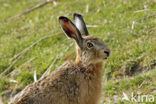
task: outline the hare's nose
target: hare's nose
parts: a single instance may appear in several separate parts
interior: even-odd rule
[[[110,54],[110,51],[104,51],[104,52],[107,56],[108,58]]]

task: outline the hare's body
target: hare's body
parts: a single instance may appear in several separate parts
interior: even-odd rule
[[[66,62],[66,63],[61,66],[61,67],[51,74],[47,76],[46,76],[40,80],[31,84],[25,88],[22,92],[17,95],[17,99],[16,96],[12,104],[97,104],[98,99],[100,94],[101,86],[101,63],[99,63],[96,65],[84,66],[86,65],[80,64],[75,64],[72,62]]]
[[[105,45],[101,39],[92,36],[88,36],[89,34],[87,30],[86,26],[81,15],[77,14],[74,14],[74,18],[76,26],[67,18],[62,16],[59,19],[59,21],[63,30],[68,37],[74,39],[76,43],[76,47],[77,57],[75,62],[67,62],[51,74],[48,75],[34,83],[29,85],[22,91],[17,95],[15,97],[10,103],[13,104],[98,104],[98,100],[100,96],[101,89],[102,71],[102,63],[104,59],[107,59],[110,53],[110,49]]]

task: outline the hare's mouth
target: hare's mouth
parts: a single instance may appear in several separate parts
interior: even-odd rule
[[[105,57],[104,60],[108,59],[108,57]]]
[[[110,51],[104,51],[105,57],[104,58],[105,60],[109,58],[108,57],[110,56]]]
[[[109,58],[109,56],[105,56],[103,59],[105,60]]]

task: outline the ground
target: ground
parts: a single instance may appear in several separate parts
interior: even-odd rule
[[[90,0],[58,0],[48,4],[41,8],[35,10],[19,18],[15,17],[17,15],[28,9],[46,1],[42,0],[0,0],[0,74],[5,70],[10,69],[5,73],[0,75],[0,101],[7,103],[8,99],[24,88],[25,86],[34,81],[34,73],[36,72],[38,80],[46,70],[50,67],[51,71],[55,70],[60,65],[64,62],[64,58],[75,50],[73,45],[71,49],[68,46],[72,44],[72,40],[67,39],[62,32],[58,23],[58,17],[62,15],[67,16],[71,19],[74,12],[81,13],[83,16],[88,26],[89,33],[102,39],[112,50],[110,58],[104,62],[103,66],[104,70],[103,85],[103,93],[99,104],[130,104],[128,103],[137,104],[134,102],[122,101],[123,93],[124,93],[131,97],[131,93],[143,95],[153,95],[156,103],[156,64],[156,0],[100,0],[96,1]],[[28,47],[30,48],[18,56],[17,54],[21,52]],[[144,104],[148,104],[144,99]],[[74,60],[73,56],[72,60]]]

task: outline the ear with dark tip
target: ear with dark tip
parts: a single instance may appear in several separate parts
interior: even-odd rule
[[[67,17],[61,16],[59,18],[59,22],[61,26],[62,29],[67,37],[74,39],[80,48],[82,47],[83,39],[80,32],[77,28]]]
[[[83,15],[77,14],[79,13],[75,13],[73,14],[74,22],[75,24],[77,28],[78,28],[82,35],[87,35],[85,36],[89,35],[86,25],[82,16]]]

